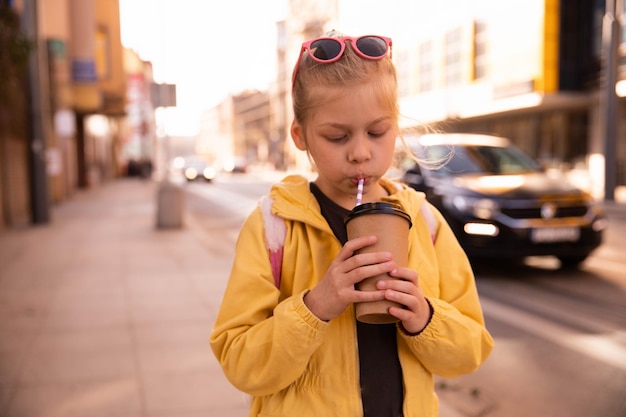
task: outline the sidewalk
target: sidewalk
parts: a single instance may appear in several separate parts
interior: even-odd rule
[[[603,209],[606,215],[610,221],[617,222],[626,222],[626,202],[621,201],[617,202],[616,200],[612,202],[607,202],[602,204]]]
[[[247,398],[228,383],[210,349],[208,339],[221,299],[231,262],[231,248],[193,227],[170,230],[156,230],[157,183],[136,179],[125,179],[109,183],[92,190],[82,191],[53,209],[51,224],[0,232],[0,416],[7,417],[242,417],[247,416]],[[440,417],[463,417],[450,403],[442,403]]]
[[[247,398],[227,382],[209,347],[208,339],[224,287],[231,259],[213,248],[209,250],[191,228],[164,231],[155,229],[156,183],[139,180],[120,180],[77,194],[53,209],[51,224],[0,233],[0,415],[4,417],[152,417],[247,416]]]

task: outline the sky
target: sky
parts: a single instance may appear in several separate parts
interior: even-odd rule
[[[191,0],[120,0],[120,11],[122,43],[125,47],[135,50],[142,59],[152,62],[155,82],[177,84],[177,108],[168,110],[165,116],[166,129],[170,135],[193,135],[198,131],[200,112],[216,105],[228,95],[251,89],[266,90],[276,74],[276,22],[284,18],[286,10],[286,0],[229,0],[219,1]]]
[[[141,58],[152,62],[155,81],[159,83],[171,83],[177,85],[177,107],[157,112],[157,123],[171,135],[193,136],[198,132],[201,112],[215,106],[231,94],[237,94],[247,89],[267,90],[276,75],[276,22],[286,18],[288,0],[119,0],[120,5],[122,45],[138,52]],[[485,14],[510,9],[497,0],[448,0],[437,2],[428,2],[409,0],[388,0],[383,3],[379,0],[340,0],[338,29],[345,34],[353,35],[376,33],[392,37],[396,48],[408,43],[406,39],[414,37],[418,32],[439,32],[442,15],[447,19],[466,19],[469,11],[482,10]],[[507,0],[507,3],[540,4],[538,0]],[[521,7],[514,10],[525,10],[529,7]],[[510,18],[501,20],[510,24]],[[523,21],[518,14],[516,21]]]

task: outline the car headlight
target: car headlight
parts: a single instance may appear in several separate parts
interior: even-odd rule
[[[468,235],[487,236],[495,237],[499,234],[499,230],[497,226],[493,224],[487,223],[480,223],[472,222],[464,224],[464,230]]]
[[[214,169],[210,167],[206,167],[203,171],[203,175],[205,179],[210,180],[214,178],[216,173]]]
[[[453,206],[460,212],[472,213],[476,217],[482,219],[491,219],[499,212],[499,205],[493,200],[486,198],[476,198],[461,196],[457,196],[452,199]]]
[[[189,167],[184,172],[185,177],[190,180],[197,178],[198,174],[197,170],[195,168]]]

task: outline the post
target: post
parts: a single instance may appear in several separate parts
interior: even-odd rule
[[[31,51],[28,71],[29,133],[29,146],[28,151],[30,163],[30,184],[32,220],[34,224],[48,223],[50,219],[49,208],[46,163],[46,144],[42,120],[39,57],[41,52],[39,45],[37,0],[24,0],[22,18],[22,22],[26,36],[35,42],[36,47]]]
[[[616,83],[616,71],[618,51],[617,44],[619,37],[619,23],[616,17],[616,4],[617,0],[606,0],[605,13],[602,26],[603,66],[603,80],[600,112],[602,119],[605,166],[605,186],[604,199],[607,201],[614,201],[615,197],[615,190],[617,186],[617,168],[616,147],[618,103],[615,89]]]

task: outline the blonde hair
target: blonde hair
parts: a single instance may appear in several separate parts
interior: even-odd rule
[[[345,52],[339,60],[331,63],[320,63],[311,59],[307,51],[303,52],[292,92],[292,99],[294,118],[303,128],[310,118],[311,111],[321,106],[352,87],[367,85],[379,99],[394,121],[398,122],[399,114],[396,70],[389,55],[379,60],[372,60],[364,59],[357,55],[352,48],[352,42],[346,42]],[[327,36],[340,39],[344,36],[333,31]],[[329,93],[328,87],[332,87],[335,90]]]

